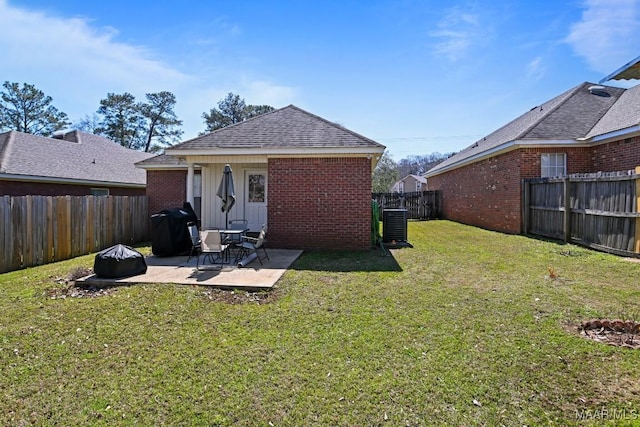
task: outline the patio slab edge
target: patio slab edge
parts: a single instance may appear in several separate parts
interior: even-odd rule
[[[147,273],[140,275],[121,278],[102,278],[92,275],[77,279],[75,283],[87,286],[105,287],[112,286],[127,286],[137,284],[179,284],[207,286],[223,289],[241,289],[249,291],[257,291],[271,289],[294,261],[302,254],[303,250],[268,249],[269,259],[262,266],[256,261],[246,267],[240,268],[233,266],[213,267],[209,266],[205,269],[197,270],[195,257],[188,262],[185,256],[160,258],[153,256],[147,257]]]

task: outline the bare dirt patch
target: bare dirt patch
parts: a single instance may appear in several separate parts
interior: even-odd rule
[[[68,286],[61,288],[52,288],[47,291],[48,296],[53,299],[76,298],[91,298],[95,297],[106,296],[116,291],[116,288],[110,288],[108,287],[102,288],[94,286],[76,285],[73,283]]]
[[[246,304],[250,303],[259,304],[265,304],[273,302],[277,299],[279,293],[277,289],[273,289],[266,291],[253,292],[237,290],[229,290],[212,288],[203,291],[203,295],[208,299],[213,301],[222,302],[229,304]]]
[[[76,298],[89,298],[109,295],[117,289],[110,287],[100,287],[84,284],[76,284],[75,280],[82,277],[85,277],[93,273],[92,269],[78,267],[70,272],[67,277],[52,277],[58,285],[57,287],[51,288],[46,291],[47,296],[53,299]]]
[[[606,344],[624,347],[634,349],[640,348],[640,323],[631,320],[613,319],[615,320],[603,319],[593,319],[583,322],[578,326],[577,331],[582,337]]]

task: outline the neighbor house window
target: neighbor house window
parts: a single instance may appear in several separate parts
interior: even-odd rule
[[[418,181],[416,181],[416,191],[420,191],[422,187],[422,183]]]
[[[404,182],[402,181],[400,181],[398,187],[398,192],[403,193],[404,191]]]
[[[90,191],[92,196],[109,196],[109,189],[107,188],[91,188]]]
[[[546,153],[541,155],[541,177],[553,177],[566,175],[566,153]]]

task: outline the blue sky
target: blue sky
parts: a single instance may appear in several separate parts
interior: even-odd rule
[[[177,96],[176,114],[182,120],[185,140],[204,130],[202,116],[229,92],[237,93],[250,104],[267,104],[277,108],[294,104],[386,145],[395,160],[409,156],[458,151],[539,104],[583,82],[595,82],[640,55],[640,0],[434,1],[393,0],[289,1],[174,1],[0,0],[0,80],[33,84],[53,98],[53,104],[75,121],[96,111],[106,94],[129,92],[142,101],[146,93],[168,90]]]

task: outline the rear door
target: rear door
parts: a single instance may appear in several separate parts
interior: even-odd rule
[[[251,231],[259,231],[263,224],[267,223],[267,170],[245,170],[244,206],[245,216],[248,221],[248,226]]]

